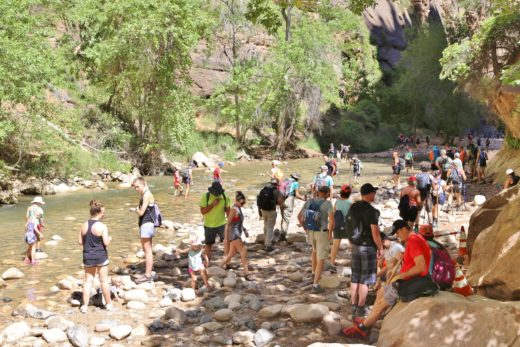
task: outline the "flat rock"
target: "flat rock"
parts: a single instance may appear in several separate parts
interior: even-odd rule
[[[242,299],[242,297],[241,295],[236,293],[232,293],[232,294],[227,295],[224,300],[224,302],[228,305],[233,302],[237,302],[240,303]]]
[[[0,337],[0,341],[3,341],[7,343],[12,343],[20,340],[30,335],[31,330],[29,325],[24,321],[13,323],[7,326],[2,332]]]
[[[118,326],[120,324],[116,321],[114,320],[100,320],[95,326],[94,330],[97,332],[105,332],[110,331],[110,328]]]
[[[296,243],[301,242],[305,243],[307,240],[307,238],[305,234],[295,233],[288,233],[286,237],[288,243]]]
[[[74,326],[74,322],[68,320],[61,316],[54,316],[52,317],[51,317],[46,320],[46,324],[48,329],[52,329],[56,328],[65,331],[70,328]]]
[[[82,325],[76,325],[68,329],[66,333],[69,340],[72,345],[76,347],[89,347],[89,335],[88,331],[86,327]]]
[[[264,329],[259,329],[254,335],[254,342],[257,347],[262,347],[267,345],[276,337],[273,333],[268,330]]]
[[[126,264],[130,265],[134,265],[140,263],[142,260],[137,257],[138,256],[133,255],[129,255],[122,261]]]
[[[17,268],[15,267],[11,267],[2,273],[2,279],[6,280],[19,279],[24,277],[24,273]]]
[[[139,310],[143,310],[146,309],[146,304],[142,302],[138,301],[128,301],[126,305],[127,309]]]
[[[209,277],[218,277],[225,278],[227,275],[227,271],[222,268],[218,266],[211,266],[206,270]]]
[[[209,322],[199,325],[202,327],[206,330],[211,332],[222,329],[224,327],[221,323],[215,322]]]
[[[233,311],[230,309],[225,308],[219,310],[214,313],[214,318],[218,321],[226,321],[230,320],[233,316]]]
[[[112,327],[110,328],[110,332],[109,336],[113,339],[119,341],[120,341],[126,338],[130,335],[132,331],[132,327],[129,325],[118,325],[120,326]]]
[[[126,302],[133,301],[138,301],[143,303],[147,303],[148,301],[148,296],[145,289],[134,289],[125,293],[124,298]]]
[[[13,314],[13,316],[22,316],[22,317],[38,319],[44,320],[50,317],[55,315],[55,313],[53,312],[37,308],[31,304],[24,304],[26,305],[21,305],[17,308]]]
[[[52,344],[68,341],[68,338],[65,332],[59,329],[55,328],[47,330],[43,333],[42,337],[47,343]]]
[[[183,288],[182,291],[181,296],[181,300],[185,302],[191,301],[195,300],[196,296],[195,290],[191,288]]]
[[[335,289],[339,287],[340,286],[340,282],[337,276],[323,276],[320,280],[318,284],[324,288],[331,289]]]
[[[277,304],[276,305],[268,306],[263,308],[258,312],[258,316],[265,319],[275,318],[276,317],[280,314],[283,307],[283,305]]]
[[[289,309],[289,313],[292,320],[298,323],[309,323],[318,322],[322,320],[325,315],[329,313],[329,310],[327,306],[319,304],[297,304],[290,308]]]

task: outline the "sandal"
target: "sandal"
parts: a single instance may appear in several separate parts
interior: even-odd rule
[[[245,275],[244,278],[248,281],[252,281],[256,280],[255,276],[251,273],[249,273]]]
[[[147,282],[151,282],[153,277],[144,275],[140,277],[135,280],[135,283],[138,284],[139,284]]]
[[[235,270],[239,268],[239,265],[233,264],[227,264],[225,267],[226,270]]]

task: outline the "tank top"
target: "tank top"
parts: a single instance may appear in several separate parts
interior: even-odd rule
[[[139,218],[139,223],[138,221],[139,226],[141,226],[146,223],[154,223],[152,215],[154,212],[154,204],[149,204],[146,208],[145,213],[141,216]],[[139,204],[139,208],[141,208],[143,204],[143,196],[141,196]]]
[[[335,206],[336,210],[340,210],[342,212],[343,216],[346,216],[350,207],[352,203],[349,199],[345,199],[345,200],[338,199],[336,202]]]
[[[230,239],[231,241],[236,240],[240,238],[243,230],[243,223],[244,217],[240,206],[234,205],[233,207],[237,213],[238,214],[234,217],[230,226]]]
[[[90,266],[102,264],[108,260],[108,255],[106,247],[103,242],[102,236],[97,236],[92,233],[92,226],[96,223],[100,221],[96,220],[88,220],[88,228],[86,233],[82,235],[83,249],[83,261],[84,265]]]

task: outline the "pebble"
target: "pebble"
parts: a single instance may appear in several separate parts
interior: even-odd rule
[[[44,340],[48,343],[53,344],[67,341],[68,339],[66,334],[62,330],[55,328],[53,328],[45,331],[42,336]]]
[[[146,304],[142,302],[138,301],[131,301],[127,302],[126,306],[128,309],[139,310],[143,310],[146,308]]]
[[[16,267],[12,267],[3,272],[3,273],[1,277],[5,280],[19,279],[24,277],[24,273],[17,268]]]
[[[275,335],[268,330],[264,329],[259,329],[254,335],[253,339],[256,346],[257,347],[262,347],[267,345],[274,339]]]
[[[132,327],[129,325],[118,325],[120,326],[112,327],[110,328],[110,332],[109,336],[115,340],[119,341],[122,340],[126,338],[130,335],[132,331]]]
[[[226,321],[230,320],[233,316],[233,311],[230,309],[220,309],[214,313],[214,318],[219,321]]]

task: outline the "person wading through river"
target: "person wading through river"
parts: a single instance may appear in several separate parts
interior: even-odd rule
[[[155,234],[154,220],[155,216],[155,202],[153,194],[150,191],[145,180],[141,177],[134,180],[132,185],[140,195],[139,207],[135,210],[139,216],[138,222],[141,242],[143,250],[145,254],[145,271],[144,275],[135,280],[136,283],[140,283],[152,281],[153,256],[152,245],[152,240]]]
[[[105,307],[107,311],[114,311],[115,309],[112,304],[110,289],[108,279],[108,267],[109,261],[107,247],[110,243],[110,239],[106,225],[100,222],[103,218],[105,214],[105,209],[102,203],[92,200],[90,203],[90,219],[84,223],[80,230],[78,237],[78,243],[83,246],[83,264],[85,273],[85,277],[83,287],[83,303],[79,310],[83,313],[87,313],[90,300],[91,291],[94,278],[97,272],[98,274],[102,293],[106,303]]]
[[[37,252],[42,252],[42,249],[40,247],[40,240],[43,239],[44,219],[44,212],[42,207],[45,203],[41,196],[36,196],[32,201],[30,206],[28,208],[26,214],[26,223],[28,223],[31,219],[34,223],[34,229],[36,237],[36,241],[35,250]]]
[[[222,186],[219,182],[213,182],[206,193],[202,195],[199,203],[200,211],[204,218],[205,248],[205,252],[208,257],[209,261],[211,261],[211,254],[212,248],[216,241],[217,235],[222,243],[224,239],[224,233],[226,222],[226,218],[230,211],[231,201]],[[224,254],[227,255],[229,247],[229,243],[224,243]]]

